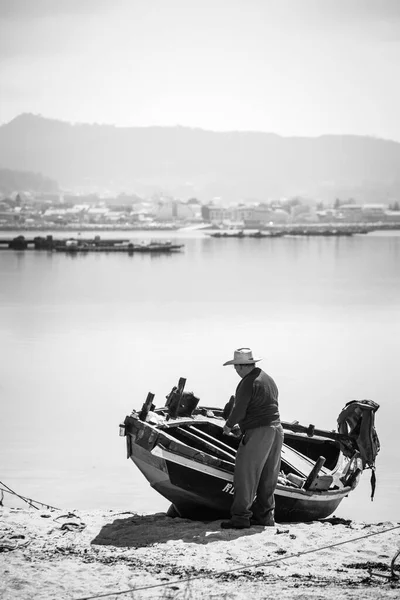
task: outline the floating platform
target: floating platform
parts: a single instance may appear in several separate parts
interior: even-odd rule
[[[259,230],[246,232],[243,230],[235,230],[215,231],[207,234],[214,238],[240,238],[238,239],[250,238],[267,239],[286,236],[324,236],[328,237],[345,236],[351,236],[357,234],[366,234],[373,230],[373,227],[354,225],[342,225],[332,226],[317,224],[319,225],[297,225],[293,225],[277,226]]]
[[[183,245],[179,245],[164,243],[150,244],[127,244],[105,245],[98,246],[94,245],[83,245],[57,246],[54,251],[73,254],[76,253],[103,252],[116,252],[133,253],[137,252],[142,253],[169,253],[179,251],[183,248]]]
[[[44,237],[38,236],[32,239],[28,239],[21,235],[11,239],[0,239],[0,248],[15,250],[40,250],[70,253],[105,252],[119,252],[132,253],[136,252],[147,253],[169,253],[179,251],[185,246],[182,244],[174,244],[169,241],[157,241],[153,240],[146,242],[135,243],[126,239],[110,239],[102,240],[99,235],[92,238],[78,238],[55,239],[51,235]]]

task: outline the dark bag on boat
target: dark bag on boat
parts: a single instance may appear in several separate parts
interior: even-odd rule
[[[338,418],[338,429],[339,433],[346,434],[354,439],[358,448],[364,469],[369,468],[372,470],[371,479],[371,489],[372,487],[371,499],[373,499],[376,485],[375,466],[376,457],[380,449],[380,442],[375,427],[375,414],[380,405],[371,400],[352,400],[345,405]]]

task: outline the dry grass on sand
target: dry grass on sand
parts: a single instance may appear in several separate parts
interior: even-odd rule
[[[219,521],[205,523],[167,517],[164,513],[146,515],[112,512],[70,512],[14,509],[2,507],[0,511],[0,597],[4,600],[46,599],[73,600],[104,595],[109,598],[143,598],[194,599],[201,598],[258,600],[262,598],[297,599],[398,599],[400,595],[400,582],[390,577],[392,560],[400,548],[400,524],[392,522],[369,524],[334,518],[312,523],[282,524],[268,528],[256,527],[246,530],[221,530]],[[399,571],[398,560],[395,564],[396,575]]]

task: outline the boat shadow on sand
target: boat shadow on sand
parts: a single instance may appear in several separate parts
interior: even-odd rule
[[[163,513],[159,513],[148,515],[139,515],[130,513],[131,517],[115,519],[112,523],[105,524],[98,534],[92,541],[92,545],[99,545],[119,547],[129,547],[133,548],[146,547],[158,543],[163,543],[173,540],[178,540],[189,543],[207,544],[213,542],[224,540],[230,540],[259,533],[264,529],[260,527],[253,527],[241,530],[221,530],[221,520],[208,522],[177,518],[172,518]]]

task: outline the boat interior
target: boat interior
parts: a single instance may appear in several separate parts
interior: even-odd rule
[[[139,414],[139,420],[152,422],[152,414],[160,429],[167,434],[168,438],[194,450],[200,451],[215,459],[234,466],[236,452],[240,442],[240,429],[238,436],[223,434],[224,413],[222,408],[203,406],[198,408],[199,399],[191,392],[183,392],[186,380],[181,377],[177,387],[173,388],[164,407],[156,409],[153,403],[154,396],[150,392]],[[298,478],[298,487],[306,486],[317,478],[325,477],[327,488],[332,484],[331,474],[339,467],[341,456],[341,445],[337,434],[316,429],[312,424],[307,427],[294,423],[282,423],[284,430],[284,442],[282,450],[281,475],[285,478]]]
[[[315,463],[322,455],[325,460],[324,465],[321,469],[321,473],[327,473],[335,468],[339,459],[340,451],[339,445],[332,440],[324,439],[319,436],[309,437],[305,434],[298,434],[284,431],[284,444],[282,450],[282,470],[285,474],[294,473],[303,476],[307,476]],[[209,420],[205,421],[195,420],[191,422],[183,421],[180,425],[179,421],[174,421],[167,427],[168,435],[181,442],[188,445],[197,450],[204,451],[211,456],[234,463],[236,451],[240,442],[240,437],[228,436],[223,434],[221,423]]]

